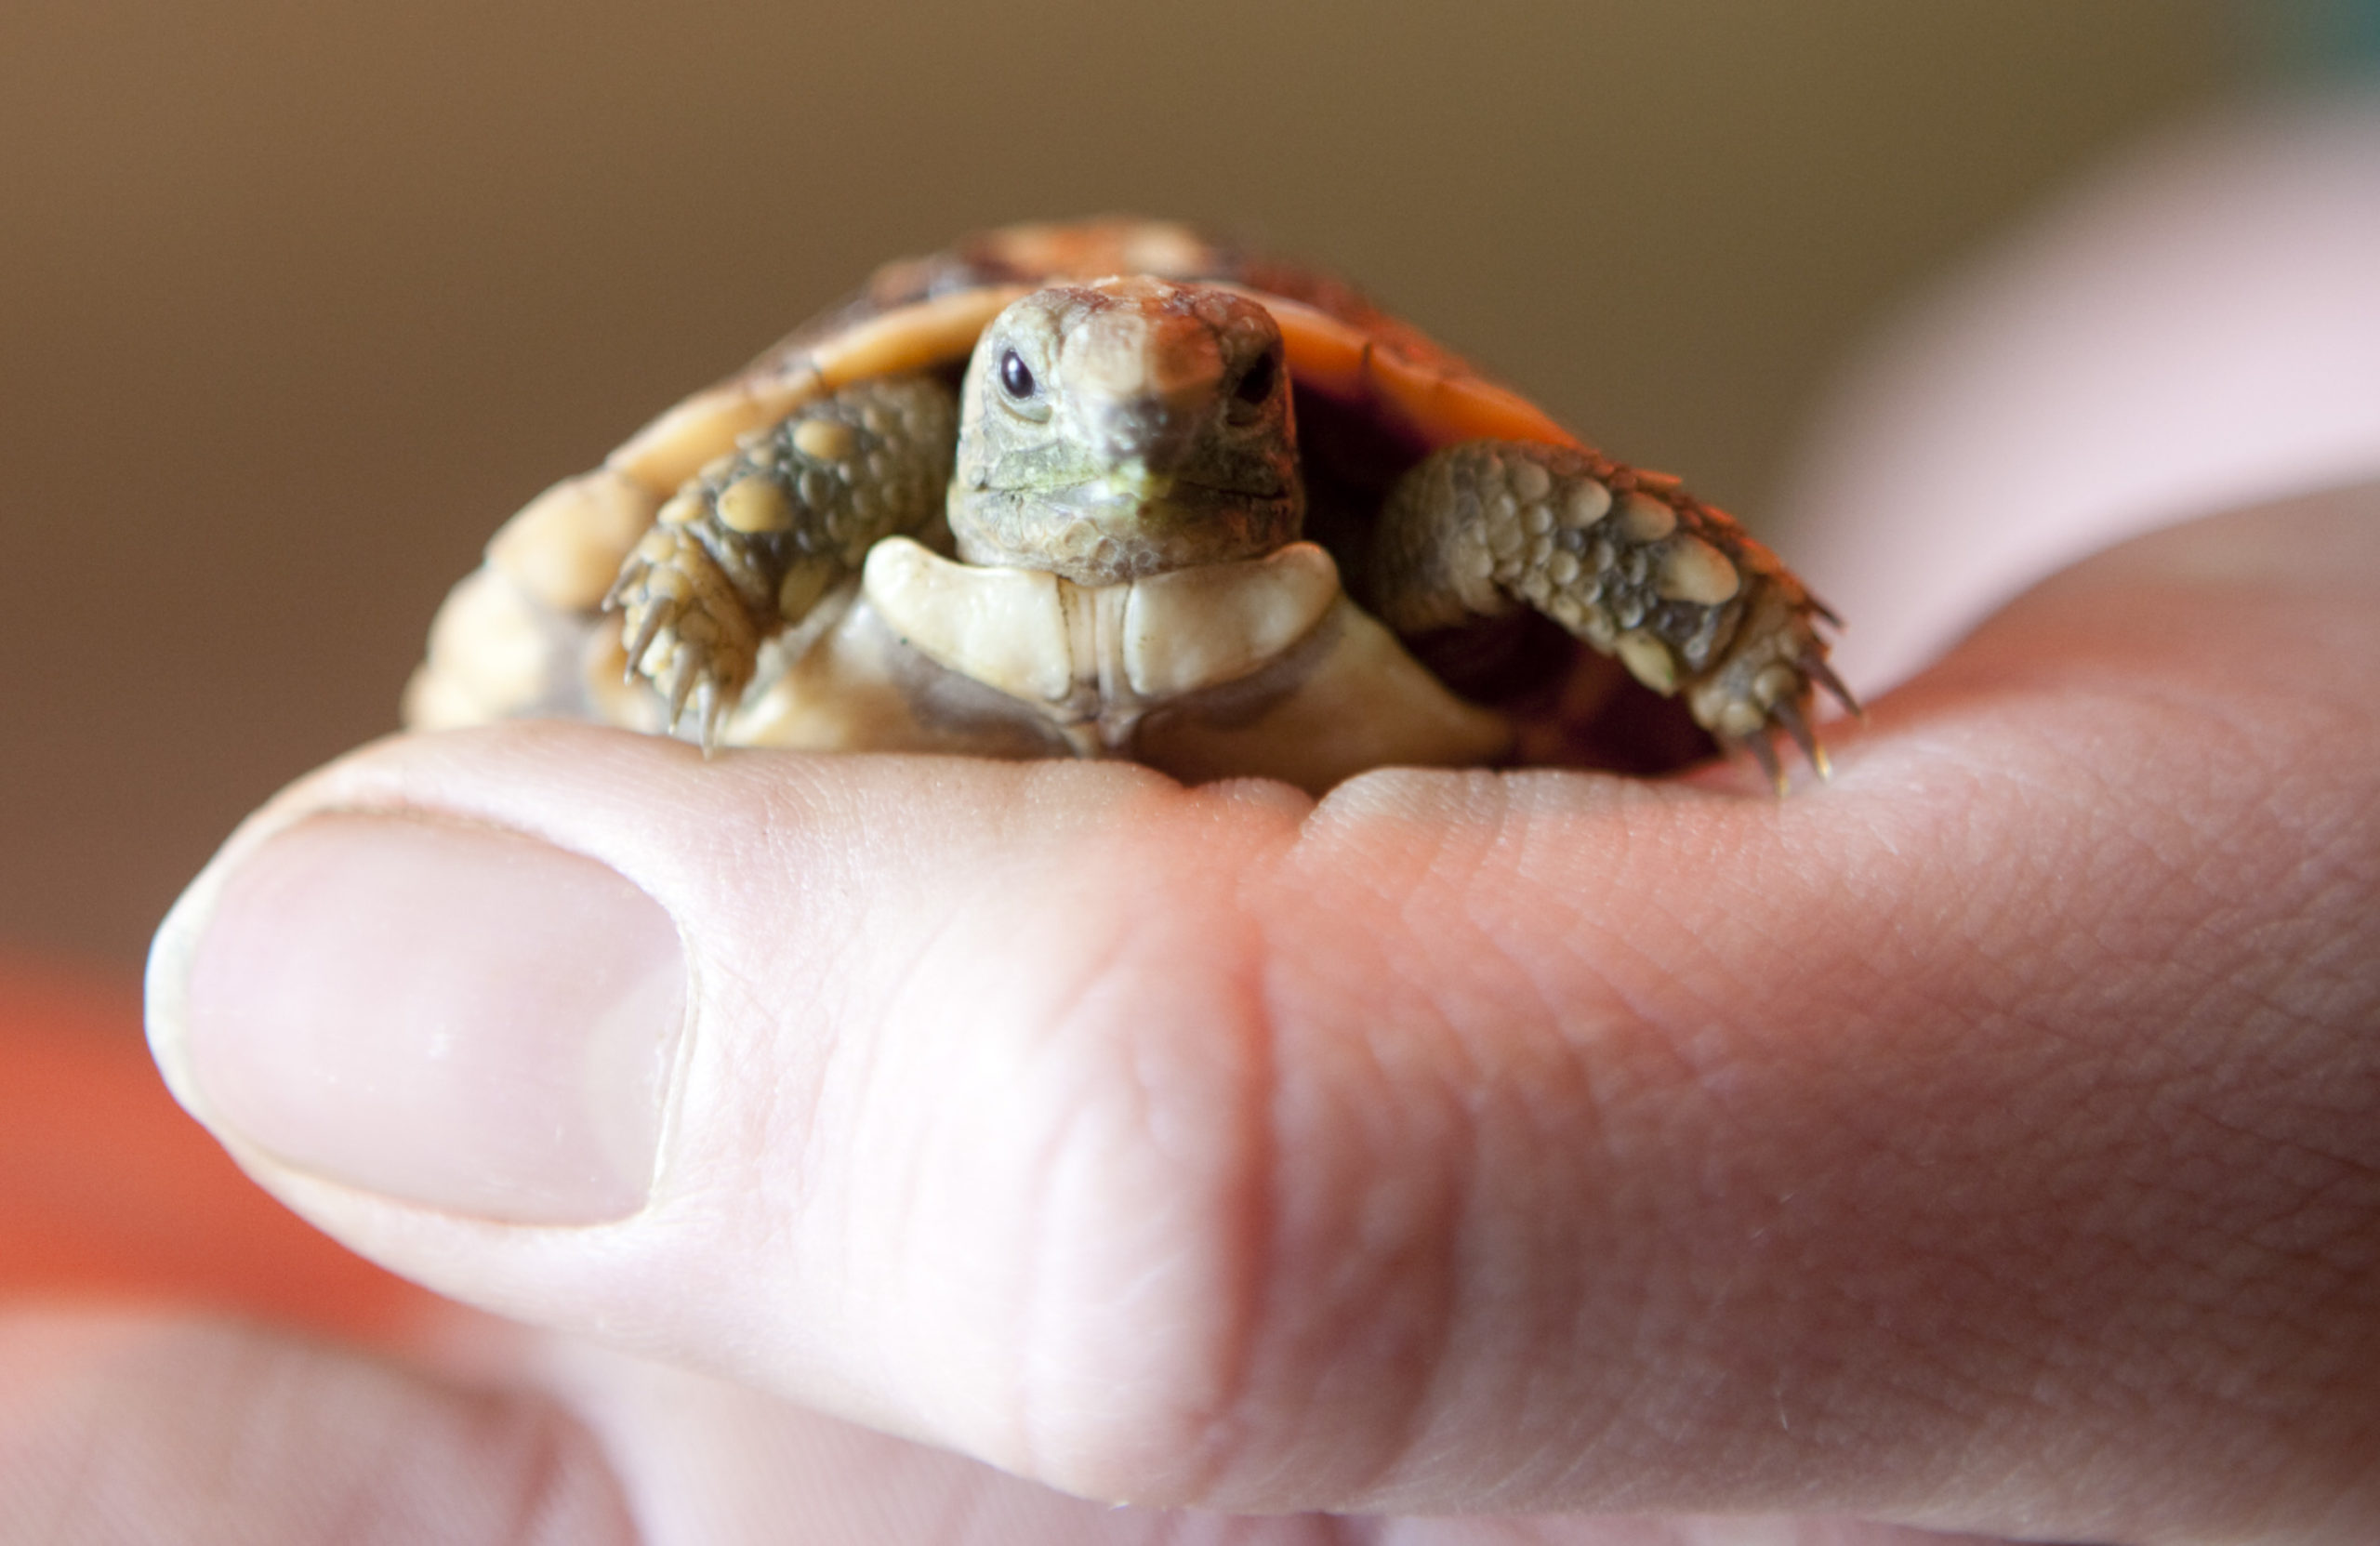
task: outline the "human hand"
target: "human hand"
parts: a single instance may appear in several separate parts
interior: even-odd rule
[[[615,1476],[651,1540],[737,1540],[841,1519],[857,1539],[939,1538],[952,1509],[984,1539],[1300,1539],[1327,1529],[1302,1511],[1572,1516],[1351,1526],[1395,1540],[1881,1539],[1811,1515],[2077,1539],[2368,1540],[2380,1526],[2380,1042],[2379,616],[2380,490],[2188,526],[2109,553],[2041,587],[1838,739],[1835,783],[1776,801],[1739,771],[1658,786],[1566,774],[1379,773],[1313,805],[1273,786],[1185,789],[1128,767],[695,754],[652,739],[549,725],[382,743],[298,785],[236,837],[162,935],[152,990],[156,1045],[178,1090],[268,1187],[338,1237],[408,1275],[556,1334],[522,1369],[600,1441],[522,1454],[599,1492]],[[1579,1514],[1803,1515],[1669,1527]],[[1043,1488],[1152,1505],[1110,1513]]]

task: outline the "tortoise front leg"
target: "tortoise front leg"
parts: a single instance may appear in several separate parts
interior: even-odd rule
[[[919,532],[942,511],[956,443],[957,394],[939,382],[921,377],[857,381],[739,441],[738,449],[707,464],[665,504],[625,563],[604,604],[622,613],[629,678],[644,677],[666,698],[668,725],[674,730],[691,700],[706,747],[751,679],[761,643],[802,616],[839,582],[858,572],[869,548],[885,536]]]
[[[1665,695],[1683,694],[1693,717],[1726,746],[1747,747],[1781,789],[1770,730],[1783,728],[1823,776],[1827,762],[1807,721],[1815,682],[1857,707],[1829,666],[1816,622],[1831,618],[1785,566],[1726,515],[1683,494],[1673,478],[1629,469],[1590,452],[1531,443],[1482,441],[1442,449],[1408,473],[1391,492],[1371,553],[1368,578],[1373,605],[1392,628],[1410,634],[1530,605],[1624,666],[1637,680]]]

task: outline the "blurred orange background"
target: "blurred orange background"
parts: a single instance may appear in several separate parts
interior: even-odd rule
[[[1920,280],[2109,146],[2230,88],[2242,73],[2228,10],[2166,0],[1925,6],[1882,0],[1315,6],[1218,0],[1198,7],[703,4],[303,6],[282,0],[35,0],[0,12],[0,485],[10,575],[0,614],[0,949],[129,983],[156,918],[236,819],[287,777],[393,724],[397,694],[436,602],[504,515],[682,392],[732,368],[887,258],[989,221],[1117,208],[1187,216],[1329,262],[1619,455],[1686,473],[1698,490],[1758,520],[1805,406],[1854,339]]]

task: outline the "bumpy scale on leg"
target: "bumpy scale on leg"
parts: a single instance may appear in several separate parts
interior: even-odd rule
[[[1857,708],[1828,664],[1816,622],[1833,619],[1784,566],[1726,515],[1686,496],[1672,477],[1630,469],[1590,452],[1520,442],[1475,442],[1435,453],[1406,475],[1391,494],[1370,559],[1371,601],[1389,626],[1408,634],[1529,605],[1621,663],[1642,682],[1665,695],[1683,694],[1694,718],[1725,746],[1748,749],[1781,791],[1782,774],[1770,742],[1773,729],[1783,729],[1823,776],[1828,763],[1808,724],[1814,682]]]
[[[671,729],[693,703],[703,745],[714,745],[721,721],[750,681],[761,642],[801,617],[839,582],[858,571],[870,547],[886,536],[920,531],[941,514],[956,443],[957,395],[940,382],[920,377],[859,381],[738,441],[738,449],[707,464],[668,500],[626,562],[604,604],[623,614],[628,675],[646,678],[666,699]]]

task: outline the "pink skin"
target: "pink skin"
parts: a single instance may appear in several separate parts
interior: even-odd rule
[[[304,781],[242,829],[166,927],[152,971],[152,1037],[177,1090],[268,1188],[374,1260],[527,1325],[398,1368],[310,1345],[131,1321],[0,1340],[0,1433],[65,1433],[57,1454],[152,1456],[37,1495],[0,1469],[0,1496],[173,1520],[196,1490],[267,1541],[312,1539],[275,1478],[350,1476],[348,1521],[424,1505],[420,1487],[376,1488],[355,1450],[447,1458],[458,1539],[1701,1543],[1913,1541],[1918,1526],[2016,1539],[2372,1541],[2380,1526],[2380,486],[2174,528],[2059,573],[1834,736],[1836,782],[1777,802],[1739,768],[1658,786],[1575,775],[1375,773],[1315,804],[1274,786],[1183,789],[1131,768],[730,755],[561,725],[383,742]],[[517,974],[609,972],[626,1007],[544,1024]],[[437,1092],[443,1078],[512,1083],[549,1144],[524,1145]],[[390,1072],[390,1042],[425,1024],[414,979],[451,986],[452,1037],[418,1043],[428,1072]],[[687,1012],[646,991],[675,920]],[[1930,576],[1990,536],[1947,525],[1922,552]],[[348,1123],[286,1093],[297,1057],[324,1102],[356,1101]],[[426,816],[437,865],[392,859]],[[242,1434],[241,1467],[192,1464]],[[265,946],[306,929],[298,965]]]

